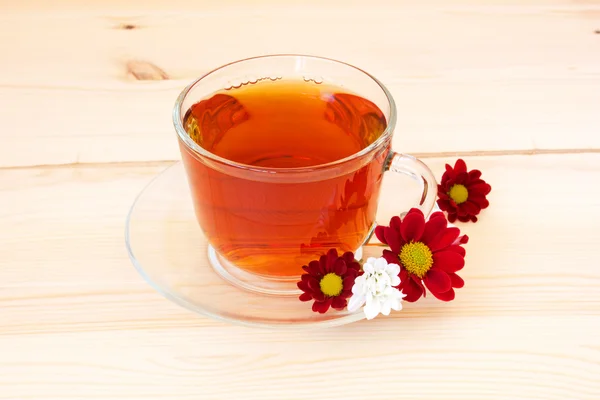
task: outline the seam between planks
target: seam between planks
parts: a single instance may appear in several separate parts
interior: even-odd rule
[[[560,155],[583,154],[600,154],[600,148],[585,149],[534,149],[512,150],[483,150],[447,152],[417,152],[408,154],[421,159],[444,158],[453,157],[492,157],[511,156]],[[22,166],[0,166],[0,171],[18,170],[39,169],[45,168],[50,169],[87,168],[118,167],[156,167],[167,166],[179,161],[179,159],[169,159],[167,160],[141,161],[105,162],[80,162],[57,164],[42,164]]]

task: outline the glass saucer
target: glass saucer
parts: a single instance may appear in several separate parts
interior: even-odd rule
[[[299,292],[283,295],[250,291],[234,284],[224,275],[213,268],[210,258],[215,256],[197,223],[183,166],[178,162],[160,174],[145,187],[133,203],[126,222],[126,245],[132,263],[147,282],[165,297],[184,307],[203,315],[232,323],[273,328],[312,328],[342,325],[363,319],[362,309],[354,313],[332,310],[324,314],[315,313],[311,309],[312,303],[298,301]],[[373,256],[377,253],[381,254],[381,246],[364,246],[364,257]]]

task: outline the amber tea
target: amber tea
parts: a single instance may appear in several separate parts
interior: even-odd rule
[[[299,276],[303,265],[334,247],[341,251],[355,251],[368,236],[374,223],[384,162],[389,152],[389,142],[368,164],[350,160],[340,175],[297,182],[249,179],[229,174],[204,162],[185,146],[181,146],[198,220],[209,241],[219,254],[238,267],[257,274],[275,277]],[[272,174],[291,169],[313,168],[349,157],[361,151],[380,137],[387,125],[385,115],[373,102],[338,87],[312,82],[268,79],[218,92],[192,106],[184,117],[183,125],[192,140],[211,153],[254,170]]]

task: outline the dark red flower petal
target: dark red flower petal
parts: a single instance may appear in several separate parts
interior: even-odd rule
[[[399,233],[401,229],[402,222],[400,218],[401,217],[395,216],[391,218],[390,221],[389,227],[395,230]]]
[[[303,279],[302,281],[298,282],[297,283],[297,287],[304,292],[308,293],[312,291],[311,290],[308,285]],[[304,274],[303,277],[305,276]]]
[[[352,269],[348,269],[344,277],[348,277],[353,279],[354,280],[360,273],[361,272],[357,269],[353,268]]]
[[[468,178],[469,178],[468,173],[464,172],[462,172],[457,174],[455,179],[453,183],[456,184],[461,184],[464,186],[466,186]]]
[[[385,236],[385,232],[386,228],[387,227],[379,225],[381,226],[376,226],[375,231],[374,231],[377,238],[381,243],[387,244],[387,242]]]
[[[456,173],[454,169],[448,164],[445,165],[445,170],[446,170],[442,178],[442,183],[445,184],[447,180],[453,179],[456,175]]]
[[[347,276],[349,277],[344,278],[343,283],[343,290],[351,290],[354,284],[355,280],[356,277],[351,276]]]
[[[447,223],[446,219],[442,213],[435,213],[443,215],[440,217],[430,218],[425,225],[424,231],[421,237],[420,241],[428,246],[432,239],[438,235],[440,231],[447,227]]]
[[[438,268],[446,272],[455,272],[463,268],[465,263],[464,258],[462,255],[454,251],[443,250],[445,251],[434,252],[433,257],[433,268]]]
[[[402,291],[406,296],[403,300],[409,302],[414,302],[418,300],[423,294],[423,290],[421,286],[411,279],[408,279],[405,285],[403,286]]]
[[[315,312],[323,313],[327,312],[330,307],[332,302],[332,298],[328,298],[323,301],[316,301],[313,303],[312,310]]]
[[[331,306],[331,307],[337,310],[341,310],[345,308],[347,305],[347,300],[344,298],[338,297],[333,298]]]
[[[467,171],[467,167],[465,161],[462,159],[458,159],[455,164],[454,169],[455,172],[460,173],[466,173]]]
[[[317,291],[313,291],[312,293],[313,297],[317,302],[321,302],[325,301],[326,297],[322,292],[320,289]]]
[[[477,214],[481,211],[481,208],[474,202],[470,200],[468,200],[463,203],[459,205],[459,215],[464,214],[476,215]]]
[[[464,281],[461,277],[454,273],[449,273],[448,275],[451,280],[453,289],[454,288],[460,288],[464,287]]]
[[[328,273],[327,262],[327,255],[322,255],[319,259],[319,270],[320,274],[324,276],[325,275]]]
[[[449,212],[448,215],[448,222],[452,223],[456,221],[457,219],[457,214],[454,212]]]
[[[462,222],[469,222],[471,221],[475,222],[477,221],[477,217],[470,215],[466,215],[464,216],[458,215],[458,220]]]
[[[430,221],[433,219],[440,218],[444,220],[445,222],[446,218],[443,212],[441,212],[437,211],[437,212],[432,213],[429,218],[429,222]]]
[[[347,269],[345,261],[341,258],[339,258],[335,261],[333,271],[336,275],[341,276],[342,276],[346,273]]]
[[[426,292],[425,287],[421,279],[415,275],[408,275],[410,276],[410,280],[417,284],[421,289],[421,290],[423,293],[423,297],[426,297]]]
[[[433,238],[432,238],[428,244],[428,246],[432,252],[435,252],[445,248],[452,244],[458,237],[460,234],[460,230],[455,227],[451,227],[445,229]]]
[[[356,274],[360,272],[361,268],[360,263],[359,265],[358,261],[355,260],[350,263],[347,263],[347,266],[348,270],[347,274],[351,272]]]
[[[451,281],[448,275],[443,271],[435,268],[431,268],[424,277],[423,281],[425,285],[429,290],[432,294],[445,292],[451,289]]]
[[[438,293],[432,292],[433,295],[440,300],[445,301],[450,301],[454,299],[455,297],[455,293],[453,289],[451,287],[451,289],[447,291],[442,293]]]
[[[410,279],[408,271],[406,269],[402,268],[399,275],[400,280],[401,280],[399,285],[398,286],[399,289],[402,289],[405,283],[407,283]]]
[[[463,258],[466,254],[466,252],[464,248],[459,245],[455,244],[452,245],[447,248],[443,250],[446,251],[450,251],[455,252],[462,256]]]
[[[461,236],[452,244],[464,244],[468,243],[469,239],[469,238],[466,234]]]
[[[415,241],[416,242],[420,240],[422,235],[425,228],[425,221],[423,213],[416,209],[411,209],[404,219],[402,223],[401,230],[401,235],[405,242]],[[392,249],[393,252],[397,250]]]
[[[471,195],[470,193],[468,201],[469,200],[475,203],[482,209],[489,207],[489,202],[485,197],[484,195],[476,193],[476,194]]]
[[[338,254],[336,249],[330,249],[327,254],[326,265],[327,267],[326,271],[327,273],[332,271],[334,267],[335,263],[338,258]]]
[[[304,267],[306,272],[307,271],[310,274],[315,276],[319,274],[320,269],[319,264],[319,262],[315,260],[313,260],[307,265],[309,266]]]
[[[479,193],[485,195],[489,194],[491,191],[491,186],[484,182],[472,185],[468,187],[468,190],[473,192],[474,193]]]
[[[310,277],[306,280],[306,282],[309,288],[313,291],[320,291],[320,283],[318,279],[312,276],[308,276]]]
[[[345,252],[342,256],[342,257],[346,263],[347,267],[350,268],[351,268],[351,263],[355,261],[355,257],[353,253],[351,252]]]
[[[385,234],[386,243],[390,248],[393,252],[398,253],[400,252],[402,245],[402,243],[400,235],[396,230],[388,227],[386,227],[385,229],[384,236]]]
[[[480,178],[482,174],[480,170],[471,170],[469,173],[469,179],[471,180],[475,180]]]
[[[476,179],[473,179],[470,183],[471,188],[472,187],[478,185],[484,184],[487,185],[487,182],[484,180],[480,178]]]
[[[448,198],[442,198],[440,194],[440,199],[437,200],[437,204],[439,208],[443,211],[448,211],[452,209],[452,205],[450,199]]]
[[[383,259],[384,257],[388,263],[391,264],[391,263],[400,265],[400,262],[398,254],[386,249],[387,250],[383,250],[382,255]]]
[[[300,301],[307,302],[307,301],[311,301],[313,298],[311,294],[309,293],[302,293],[299,297]]]
[[[407,214],[417,214],[423,217],[424,219],[424,213],[419,209],[415,207],[412,207]]]

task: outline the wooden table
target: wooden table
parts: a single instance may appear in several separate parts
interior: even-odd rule
[[[600,0],[396,0],[212,1],[202,0],[88,1],[0,0],[0,399],[272,399],[549,400],[600,399]],[[390,87],[398,104],[400,119],[394,145],[399,150],[421,156],[440,177],[445,163],[463,157],[471,168],[480,168],[493,188],[490,207],[476,224],[459,225],[471,238],[463,276],[467,283],[452,304],[427,298],[390,317],[314,332],[276,332],[232,326],[195,315],[167,301],[149,287],[130,264],[123,244],[124,219],[134,197],[153,176],[179,158],[169,114],[178,91],[195,77],[226,62],[253,55],[281,52],[311,53],[345,60],[372,72]]]

